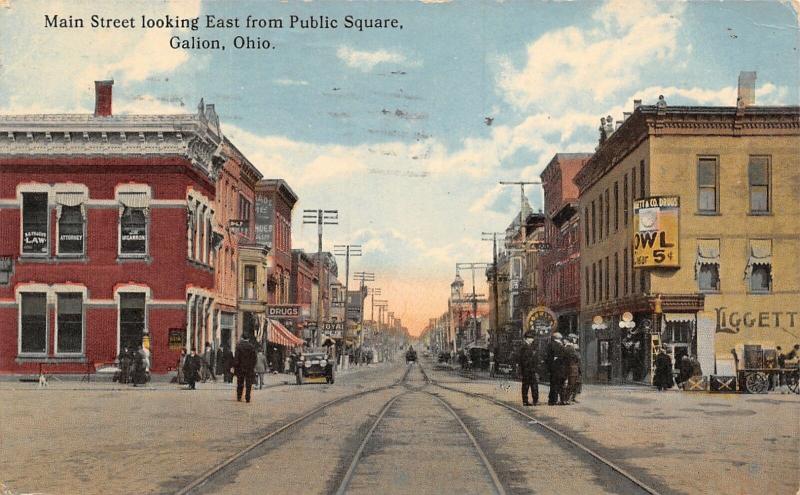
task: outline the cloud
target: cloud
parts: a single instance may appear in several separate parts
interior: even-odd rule
[[[498,85],[502,95],[509,103],[520,110],[541,109],[556,111],[567,108],[591,108],[640,85],[640,77],[649,65],[672,61],[680,51],[678,33],[681,23],[680,17],[684,8],[683,4],[646,1],[616,0],[605,4],[593,12],[594,26],[586,30],[571,26],[547,32],[527,46],[526,58],[522,67],[518,69],[507,57],[499,60]]]
[[[93,80],[115,78],[120,86],[128,86],[161,74],[169,73],[185,64],[190,59],[186,51],[167,49],[169,37],[184,31],[163,29],[146,30],[138,29],[92,29],[88,23],[90,16],[97,13],[97,5],[89,2],[26,2],[23,9],[20,2],[11,4],[9,8],[0,10],[0,32],[14,30],[14,36],[4,36],[0,62],[2,73],[0,80],[0,104],[7,113],[64,112],[90,112],[93,104],[94,94]],[[197,16],[200,12],[200,0],[188,0],[174,3],[138,3],[137,13],[154,17],[168,15],[184,18]],[[47,29],[43,27],[44,14],[55,14],[65,17],[84,18],[87,27],[83,29]],[[130,4],[113,2],[102,5],[102,16],[123,18],[130,16]],[[42,108],[41,95],[48,95],[47,108]],[[87,32],[91,28],[91,44],[86,42]]]
[[[278,85],[287,86],[306,86],[310,83],[305,80],[297,80],[286,78],[279,79],[274,79],[273,82]]]
[[[394,52],[385,50],[367,51],[356,50],[346,46],[340,46],[336,53],[338,58],[344,62],[349,67],[358,69],[364,72],[370,72],[377,64],[390,63],[409,66],[414,66],[419,65],[419,62],[413,62],[407,59],[406,56],[398,52]]]

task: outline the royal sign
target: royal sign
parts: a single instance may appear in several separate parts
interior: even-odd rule
[[[676,268],[680,266],[679,259],[679,196],[657,196],[634,200],[634,233],[633,244],[634,268]]]
[[[301,305],[288,305],[274,305],[268,306],[266,310],[268,318],[299,318],[301,315]]]

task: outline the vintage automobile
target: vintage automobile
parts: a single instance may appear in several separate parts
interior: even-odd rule
[[[410,348],[406,353],[405,357],[407,363],[416,362],[417,360],[417,355],[416,351],[412,348]]]
[[[334,363],[329,361],[328,356],[325,352],[307,352],[299,355],[295,366],[296,383],[299,385],[306,383],[320,383],[324,382],[330,384],[334,384]]]

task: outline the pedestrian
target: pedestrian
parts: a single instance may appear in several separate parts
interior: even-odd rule
[[[256,347],[247,338],[243,337],[237,345],[233,363],[234,373],[237,379],[236,393],[237,395],[237,401],[241,401],[244,390],[246,403],[249,403],[251,399],[251,391],[255,375],[255,368],[257,357]]]
[[[564,348],[561,334],[556,331],[551,337],[547,350],[547,361],[550,383],[550,388],[548,396],[548,405],[562,405],[566,403],[563,396],[563,388],[566,375],[566,369],[564,355]]]
[[[577,404],[577,395],[581,393],[582,385],[582,365],[579,346],[577,342],[574,342],[573,345],[575,352],[575,356],[577,371],[577,377],[573,387],[571,397],[568,399]]]
[[[213,368],[214,359],[213,350],[211,344],[207,342],[205,345],[205,349],[202,358],[202,375],[204,383],[210,378],[216,383],[216,377],[214,373]]]
[[[659,391],[670,389],[673,385],[672,366],[672,361],[663,348],[661,348],[655,360],[655,372],[653,380],[653,383]]]
[[[691,371],[691,377],[702,377],[703,375],[702,367],[699,361],[696,356],[690,357]]]
[[[568,404],[573,399],[576,394],[577,384],[579,379],[580,369],[580,358],[577,352],[575,344],[571,342],[566,343],[564,352],[565,356],[566,378],[566,383],[564,387],[564,393],[561,399]]]
[[[130,380],[131,368],[133,360],[128,348],[124,347],[118,358],[120,370],[118,380],[120,384],[127,384]]]
[[[178,361],[177,366],[177,371],[176,382],[181,385],[186,383],[185,378],[184,370],[183,370],[187,356],[188,356],[186,349],[182,348]]]
[[[220,356],[224,378],[224,383],[232,383],[233,379],[233,375],[231,371],[233,367],[234,359],[233,354],[228,346],[223,346]]]
[[[263,388],[264,379],[264,375],[267,370],[267,360],[265,354],[263,350],[259,349],[257,356],[255,368],[255,372],[257,376],[258,388],[259,390]]]
[[[131,380],[134,387],[146,383],[146,373],[145,354],[141,345],[140,345],[138,350],[133,355],[133,370]]]
[[[195,349],[192,348],[189,356],[186,357],[184,364],[183,371],[186,382],[189,385],[188,390],[195,390],[197,381],[200,377],[200,372],[202,365],[201,358],[196,353]]]
[[[521,391],[523,406],[534,406],[538,405],[539,396],[537,375],[538,363],[538,358],[536,350],[534,346],[534,335],[529,332],[525,334],[523,343],[519,350],[518,360],[522,382]],[[532,397],[532,402],[528,400],[528,393],[530,390]]]

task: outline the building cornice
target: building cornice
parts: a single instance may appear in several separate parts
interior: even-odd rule
[[[669,107],[665,104],[650,106],[639,106],[628,119],[601,144],[589,161],[576,175],[574,180],[582,193],[596,182],[626,157],[644,141],[650,137],[671,136],[800,136],[800,106],[765,107],[761,106],[741,107],[710,107],[688,106]]]
[[[184,157],[214,182],[226,158],[219,152],[223,137],[220,131],[218,118],[212,105],[203,106],[202,101],[197,114],[151,115],[120,115],[101,117],[88,114],[60,114],[0,115],[0,157],[72,156],[177,155]]]

